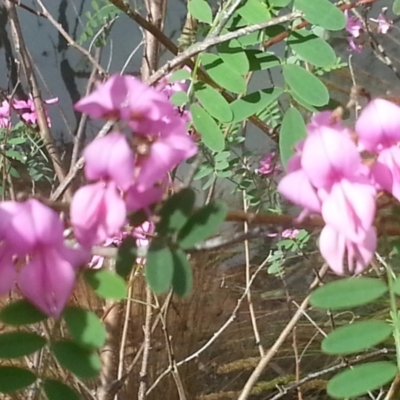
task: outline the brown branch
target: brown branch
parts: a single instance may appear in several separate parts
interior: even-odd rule
[[[8,13],[10,22],[15,49],[23,68],[25,75],[27,79],[30,92],[32,95],[36,113],[37,113],[37,120],[40,133],[50,157],[59,182],[63,181],[66,175],[63,166],[50,130],[48,124],[46,115],[37,80],[33,70],[33,63],[30,55],[25,43],[15,6],[16,5],[8,0],[3,0]],[[67,199],[71,197],[71,191],[66,190]]]

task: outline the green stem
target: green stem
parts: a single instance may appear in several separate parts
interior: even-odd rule
[[[390,303],[391,313],[394,330],[393,334],[394,334],[395,343],[396,347],[396,351],[397,365],[400,371],[400,329],[399,331],[400,326],[399,315],[397,307],[396,298],[394,291],[394,276],[393,271],[390,265],[386,265],[390,298]]]

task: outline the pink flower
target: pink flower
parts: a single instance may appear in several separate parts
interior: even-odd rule
[[[37,114],[35,106],[33,100],[32,95],[29,95],[29,98],[26,100],[13,100],[13,107],[16,109],[25,110],[21,115],[21,117],[26,123],[31,124],[37,124]],[[52,99],[46,100],[42,103],[47,104],[53,104],[59,101],[57,97]],[[47,116],[47,122],[50,128],[51,124],[51,121]]]
[[[166,116],[174,114],[174,110],[172,105],[166,96],[132,76],[114,74],[105,83],[101,83],[91,94],[83,98],[75,104],[75,110],[88,114],[91,118],[122,119],[130,122],[130,126],[134,129],[135,133],[146,134],[152,134],[148,126],[154,126]]]
[[[384,99],[378,98],[369,102],[364,108],[356,122],[355,129],[362,146],[367,150],[373,152],[378,152],[384,148],[388,148],[397,143],[400,142],[400,107],[393,103]]]
[[[267,154],[260,162],[260,168],[256,169],[255,172],[261,175],[267,176],[272,174],[275,170],[275,165],[274,161],[276,156],[275,152],[274,152]]]
[[[387,19],[386,15],[387,9],[387,7],[384,7],[379,15],[377,19],[370,18],[370,20],[377,23],[378,25],[378,33],[386,34],[390,29],[392,26],[393,22]]]
[[[347,9],[344,13],[346,17],[347,21],[345,30],[350,34],[350,37],[348,37],[348,42],[351,50],[358,52],[361,52],[362,48],[362,45],[357,44],[354,39],[359,37],[363,31],[364,25],[363,27],[363,22],[356,17],[354,16],[349,16],[348,11]]]
[[[0,128],[8,129],[11,127],[11,123],[10,106],[8,101],[4,100],[2,101],[0,108]]]
[[[138,191],[136,185],[132,185],[125,194],[125,201],[126,207],[128,212],[133,212],[147,208],[158,201],[163,197],[165,190],[165,185],[156,185],[146,190],[142,191]]]
[[[356,243],[347,239],[330,226],[326,225],[323,229],[320,236],[319,243],[320,250],[322,255],[334,272],[339,275],[354,274],[360,274],[367,268],[375,252],[377,241],[376,233],[374,228],[370,228],[362,241]],[[347,253],[347,269],[344,265],[343,261],[346,251]]]
[[[113,132],[104,137],[92,141],[84,150],[83,155],[85,162],[85,174],[87,179],[92,180],[113,180],[121,190],[125,190],[129,188],[132,183],[134,174],[134,157],[131,149],[123,133]]]
[[[285,229],[281,234],[282,238],[295,239],[296,237],[300,232],[298,229],[294,229],[288,228],[290,229]]]
[[[159,80],[155,86],[156,89],[162,93],[169,99],[171,98],[174,93],[179,92],[186,92],[188,88],[188,87],[185,80],[174,82],[170,82],[170,79],[172,75],[172,73],[171,73],[166,75],[166,76]],[[191,72],[189,68],[185,66],[182,68],[186,70],[189,72]]]
[[[71,222],[73,226],[75,235],[79,243],[86,247],[102,243],[118,234],[125,223],[126,217],[126,206],[116,185],[112,180],[108,182],[100,182],[85,186],[79,189],[75,194],[72,200],[70,210]]]

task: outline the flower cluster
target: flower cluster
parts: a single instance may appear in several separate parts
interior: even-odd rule
[[[0,295],[4,294],[11,290],[16,281],[23,295],[44,312],[51,316],[58,317],[70,296],[75,284],[76,269],[88,261],[89,252],[82,249],[75,249],[64,246],[63,224],[56,212],[34,199],[24,202],[16,202],[8,201],[0,203],[0,272],[1,276],[0,285]]]
[[[0,110],[0,128],[10,129],[11,125],[11,109],[19,110],[21,119],[26,123],[32,125],[37,124],[37,114],[33,99],[30,94],[28,100],[19,100],[13,99],[11,106],[9,101],[5,100],[1,103]],[[52,98],[54,99],[45,100],[44,103],[48,105],[57,103],[59,98]],[[51,120],[47,118],[48,125],[51,126]]]
[[[367,267],[375,251],[377,243],[376,231],[373,225],[376,209],[376,200],[378,191],[385,190],[400,200],[400,133],[400,107],[389,101],[382,99],[375,99],[364,108],[355,125],[355,134],[345,127],[329,112],[318,113],[307,126],[307,137],[296,146],[296,151],[288,163],[288,173],[280,182],[278,188],[281,194],[304,209],[299,218],[303,218],[311,213],[318,213],[322,215],[325,225],[321,233],[319,243],[321,254],[336,273],[343,276],[346,272],[360,273]],[[347,256],[347,270],[344,261],[345,252]],[[364,162],[368,154],[368,163]],[[353,140],[356,135],[357,143]]]
[[[102,138],[96,139],[85,148],[83,155],[85,162],[85,176],[92,183],[79,189],[73,197],[70,213],[75,235],[80,244],[87,246],[103,243],[107,240],[119,234],[126,221],[127,213],[147,208],[161,198],[164,192],[169,172],[179,164],[197,153],[197,147],[187,132],[185,120],[177,113],[166,95],[131,76],[114,75],[105,82],[99,85],[94,92],[79,101],[75,106],[76,110],[87,114],[91,117],[117,120],[126,124],[129,132],[115,131]]]

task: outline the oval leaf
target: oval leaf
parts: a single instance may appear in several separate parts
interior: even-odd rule
[[[43,383],[43,388],[48,400],[81,400],[81,396],[71,388],[63,383],[59,381],[50,379],[46,379]]]
[[[295,53],[299,55],[303,60],[308,62],[313,65],[323,68],[333,66],[336,62],[336,54],[332,47],[323,39],[307,31],[293,31],[287,41],[287,42]]]
[[[93,348],[98,348],[103,346],[106,340],[106,332],[105,327],[96,314],[89,310],[71,306],[65,309],[63,315],[65,321],[69,332],[74,340],[80,344],[86,346]]]
[[[237,9],[238,14],[242,16],[249,24],[256,24],[261,23],[267,21],[271,18],[271,14],[266,3],[260,0],[246,0],[241,7]]]
[[[173,252],[174,268],[172,284],[172,288],[177,295],[182,297],[188,295],[192,287],[193,282],[193,278],[192,269],[186,254],[182,250],[178,249]]]
[[[327,88],[320,80],[307,70],[297,65],[287,64],[282,68],[285,81],[292,91],[301,99],[310,105],[321,106],[326,105],[329,101],[329,93]]]
[[[289,159],[294,153],[295,146],[301,139],[305,138],[307,134],[306,130],[306,126],[304,122],[303,118],[301,114],[296,108],[290,107],[286,112],[283,118],[279,138],[279,144],[281,161],[285,169]]]
[[[16,326],[33,324],[47,319],[48,317],[43,313],[26,300],[18,300],[14,302],[3,307],[0,313],[0,321],[6,324]]]
[[[212,12],[211,8],[208,3],[204,0],[190,0],[188,3],[188,9],[191,15],[197,20],[208,24],[211,25],[212,21]]]
[[[326,337],[322,342],[321,348],[325,353],[335,355],[345,355],[359,352],[372,347],[380,343],[392,334],[393,330],[389,324],[383,321],[372,320],[368,321],[356,322],[349,325],[337,328]]]
[[[245,51],[241,45],[236,39],[232,39],[217,46],[218,53],[222,60],[232,69],[236,72],[241,75],[246,75],[249,71],[250,67],[249,60],[247,56]]]
[[[209,85],[201,82],[197,82],[194,87],[195,91],[195,95],[198,100],[205,110],[213,117],[222,122],[228,122],[232,121],[233,115],[232,111],[229,104],[221,94],[216,90]]]
[[[36,376],[30,371],[21,368],[10,366],[0,366],[0,393],[11,393],[25,388],[33,384],[36,380]]]
[[[59,363],[65,368],[67,369],[77,376],[83,379],[89,379],[97,377],[101,368],[101,361],[97,353],[79,345],[74,342],[65,340],[63,341],[56,342],[51,345],[51,350]]]
[[[146,280],[152,290],[157,294],[161,294],[169,290],[172,284],[174,269],[174,262],[171,250],[165,244],[158,240],[153,240],[148,251],[146,262],[145,273]]]
[[[31,354],[39,350],[45,346],[46,342],[45,338],[34,333],[28,332],[18,331],[20,332],[8,332],[0,335],[0,357],[5,358],[17,358]]]
[[[357,365],[338,374],[331,379],[328,384],[327,389],[329,395],[336,398],[354,398],[362,395],[379,388],[392,380],[396,376],[397,370],[396,366],[392,363],[383,361],[381,362],[374,362],[361,365]]]
[[[191,248],[196,244],[201,242],[209,237],[216,232],[220,225],[224,222],[227,212],[227,207],[224,202],[215,201],[205,206],[194,213],[180,231],[177,239],[181,248],[186,249]]]
[[[335,310],[342,309],[346,309],[370,303],[380,297],[387,292],[388,289],[385,283],[379,279],[366,277],[359,277],[353,278],[344,279],[329,283],[315,290],[311,295],[310,302],[313,306],[325,309],[331,309]]]
[[[204,67],[212,79],[219,85],[223,88],[234,93],[239,94],[246,92],[247,84],[245,78],[237,73],[227,66],[221,58],[214,54],[206,54],[201,55],[201,60]]]
[[[264,109],[280,96],[283,92],[283,90],[279,88],[274,87],[254,92],[249,94],[232,102],[231,104],[231,108],[233,112],[233,122],[243,121],[251,116],[256,114]]]
[[[215,121],[203,108],[196,104],[192,104],[190,107],[190,110],[194,127],[201,135],[203,143],[212,151],[219,152],[223,150],[225,146],[225,140],[223,134],[218,125]]]
[[[86,270],[84,273],[85,280],[99,296],[105,299],[121,300],[125,298],[127,293],[126,285],[124,280],[117,274],[107,270]]]
[[[344,29],[346,25],[346,19],[343,12],[328,0],[295,0],[294,4],[295,8],[304,13],[304,19],[311,23],[322,27],[327,30],[336,31]]]

